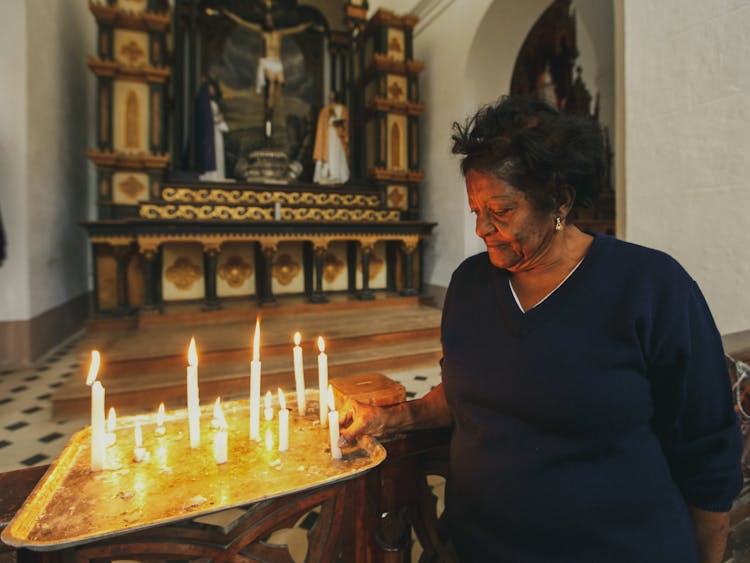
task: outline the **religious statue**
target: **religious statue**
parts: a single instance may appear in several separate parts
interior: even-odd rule
[[[553,107],[560,109],[560,105],[556,91],[556,86],[550,70],[550,65],[548,62],[541,74],[537,77],[536,86],[536,94],[537,98],[547,103]]]
[[[349,178],[348,156],[349,152],[349,118],[347,108],[338,102],[336,92],[331,92],[328,105],[321,109],[318,117],[313,156],[315,167],[313,181],[319,184],[344,184]]]
[[[226,181],[223,133],[230,131],[221,112],[217,101],[219,96],[217,87],[212,82],[204,82],[198,92],[196,103],[196,163],[202,181]]]
[[[266,110],[271,112],[281,92],[281,88],[285,81],[281,53],[281,43],[283,38],[303,31],[313,26],[313,22],[308,22],[286,28],[276,29],[271,12],[266,12],[264,25],[248,21],[228,10],[222,9],[222,13],[238,24],[261,35],[264,47],[263,55],[259,60],[256,76],[256,91],[259,95],[268,83],[268,95],[266,99]]]

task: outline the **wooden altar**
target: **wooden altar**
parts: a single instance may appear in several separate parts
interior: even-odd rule
[[[199,302],[208,310],[220,308],[227,299],[272,304],[282,295],[304,296],[313,303],[326,302],[331,293],[348,293],[366,301],[374,298],[373,289],[411,297],[422,292],[422,249],[435,224],[419,220],[419,185],[425,175],[419,168],[419,115],[425,107],[419,102],[418,76],[424,66],[413,58],[412,31],[417,19],[379,10],[368,22],[366,1],[321,0],[312,7],[291,1],[216,2],[212,0],[180,0],[172,6],[162,0],[109,0],[90,4],[98,26],[98,52],[88,62],[98,81],[97,144],[87,152],[97,171],[97,220],[85,223],[93,248],[95,307],[98,316],[124,316],[139,312],[160,312],[164,303]],[[337,92],[349,110],[350,180],[345,184],[320,186],[311,183],[311,119],[328,93]],[[209,80],[231,126],[225,138],[228,182],[201,182],[195,167],[196,127],[193,101]],[[271,100],[251,69],[262,69],[256,52],[271,34],[300,29],[283,42],[278,63],[287,69],[281,96]],[[298,176],[247,179],[248,161],[260,153],[288,160]],[[248,56],[242,66],[231,58],[238,50]]]

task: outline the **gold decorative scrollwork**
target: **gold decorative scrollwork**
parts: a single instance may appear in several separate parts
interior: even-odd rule
[[[232,255],[227,259],[219,269],[218,273],[220,278],[224,280],[230,287],[235,288],[241,287],[245,280],[251,277],[253,270],[252,265],[244,261],[243,257],[238,255]]]
[[[338,258],[333,252],[327,252],[323,257],[323,276],[326,282],[330,284],[336,280],[343,271],[345,266],[343,261]]]
[[[216,203],[239,204],[263,204],[268,205],[278,202],[284,205],[307,205],[340,206],[373,207],[380,205],[380,197],[376,194],[353,194],[302,192],[266,191],[243,190],[219,188],[185,188],[165,187],[162,193],[162,197],[165,201],[173,203]]]
[[[348,209],[295,208],[297,209],[283,208],[281,214],[281,219],[289,221],[324,221],[328,222],[345,221],[386,222],[394,222],[399,220],[400,214],[397,210]]]
[[[188,257],[182,256],[177,258],[173,264],[165,270],[166,279],[174,284],[181,291],[189,290],[196,281],[203,275],[202,268],[192,263]]]
[[[130,65],[133,66],[141,59],[145,57],[145,53],[143,50],[135,41],[131,40],[131,41],[121,47],[120,51],[122,55],[124,55]]]
[[[196,219],[200,220],[215,219],[239,221],[250,220],[273,220],[273,210],[244,206],[232,207],[224,205],[200,205],[170,205],[142,204],[139,209],[139,216],[146,219]]]
[[[301,265],[295,261],[289,254],[281,254],[275,262],[273,263],[272,272],[273,277],[283,286],[289,285],[301,270]]]

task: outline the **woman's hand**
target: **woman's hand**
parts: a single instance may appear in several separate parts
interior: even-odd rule
[[[387,409],[362,403],[348,398],[340,413],[340,446],[348,446],[354,444],[359,437],[366,434],[377,437],[382,436],[385,432],[388,415]]]

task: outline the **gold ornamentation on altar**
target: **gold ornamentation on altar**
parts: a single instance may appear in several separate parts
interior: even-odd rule
[[[281,213],[281,219],[291,221],[319,221],[326,222],[349,221],[382,222],[387,222],[398,221],[400,218],[399,212],[392,210],[350,209],[331,209],[309,208],[298,208],[294,209],[284,208]]]
[[[139,206],[139,216],[146,219],[217,219],[231,221],[240,221],[251,220],[272,221],[274,217],[274,211],[272,207],[266,208],[250,206],[167,204],[144,203]],[[397,210],[311,208],[284,208],[281,212],[281,220],[292,221],[326,222],[349,221],[382,222],[397,222],[401,217]]]
[[[402,53],[402,48],[401,44],[397,38],[395,37],[391,37],[391,38],[388,45],[388,51],[391,52]]]
[[[241,287],[246,280],[251,277],[253,273],[253,266],[243,260],[242,256],[236,255],[231,255],[219,269],[218,273],[220,278],[227,282],[230,287],[236,288]]]
[[[135,41],[131,40],[120,48],[120,53],[125,56],[131,66],[135,66],[137,62],[145,57],[145,53],[141,47]]]
[[[376,194],[351,194],[333,193],[241,190],[221,188],[178,188],[166,186],[163,191],[162,195],[163,201],[172,202],[247,204],[257,204],[270,205],[276,202],[287,205],[353,206],[360,207],[375,207],[380,205],[380,197]]]
[[[126,98],[125,119],[125,148],[136,149],[139,147],[139,115],[138,98],[135,92],[131,90],[128,93]]]
[[[283,286],[289,285],[299,273],[302,270],[300,264],[294,261],[292,257],[288,254],[281,254],[275,262],[273,263],[272,272],[273,277]]]
[[[203,276],[202,268],[192,263],[188,257],[180,256],[175,261],[165,272],[166,279],[174,284],[177,289],[184,291],[190,289],[194,283]]]
[[[118,186],[120,190],[131,199],[135,199],[146,189],[144,185],[136,178],[132,175],[129,175],[126,179],[120,182]]]
[[[404,91],[397,81],[391,83],[388,89],[389,94],[392,99],[398,100],[402,97],[405,92]]]
[[[387,191],[387,198],[389,207],[395,208],[404,211],[408,210],[407,193],[407,189],[403,186],[388,186]]]
[[[329,284],[335,283],[335,281],[343,271],[345,269],[345,265],[343,261],[339,259],[337,255],[331,252],[327,252],[323,257],[323,276],[325,281]]]

